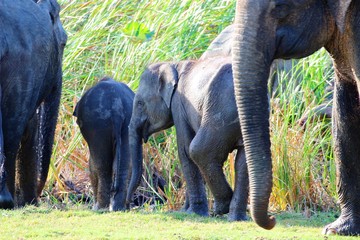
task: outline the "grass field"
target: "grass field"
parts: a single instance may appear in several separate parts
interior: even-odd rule
[[[65,210],[57,210],[50,207],[42,206],[40,208],[30,207],[13,211],[0,210],[1,234],[0,239],[106,239],[209,239],[254,239],[258,240],[275,239],[352,239],[351,237],[325,236],[321,235],[322,227],[334,219],[334,214],[324,213],[317,213],[310,217],[306,217],[299,213],[286,213],[276,214],[278,225],[271,231],[258,228],[254,222],[234,222],[230,223],[224,218],[207,218],[173,212],[172,213],[140,211],[133,211],[124,213],[94,212],[87,209],[83,206],[74,206]]]
[[[68,35],[68,42],[65,49],[63,67],[64,78],[62,99],[50,172],[42,200],[50,207],[28,208],[12,211],[0,211],[1,235],[9,239],[57,238],[66,239],[110,239],[122,237],[148,239],[240,239],[284,239],[323,238],[320,234],[322,226],[334,219],[337,211],[335,181],[335,168],[331,145],[330,120],[318,119],[308,122],[303,128],[298,122],[304,112],[326,101],[325,90],[333,75],[328,55],[322,50],[294,64],[291,76],[281,75],[279,95],[271,100],[271,134],[273,161],[274,185],[270,203],[271,211],[289,211],[278,216],[278,227],[273,231],[264,231],[250,223],[229,223],[219,218],[202,218],[162,212],[179,208],[183,202],[186,184],[183,179],[178,158],[174,127],[153,136],[144,147],[144,182],[140,191],[168,200],[164,206],[155,206],[159,211],[149,210],[150,206],[128,213],[96,213],[82,209],[87,207],[79,203],[79,195],[92,196],[88,175],[88,150],[72,115],[76,103],[85,91],[105,75],[126,83],[136,92],[141,72],[148,64],[159,61],[177,61],[185,59],[197,59],[221,30],[233,22],[236,1],[224,0],[123,0],[119,1],[59,0],[62,7],[61,18]],[[167,182],[164,192],[156,193],[150,178],[154,172],[159,173]],[[230,183],[234,182],[233,153],[223,168]],[[60,205],[67,211],[50,210]],[[77,208],[66,209],[74,203],[78,204]],[[336,212],[329,216],[319,211]],[[209,193],[210,207],[213,199]]]

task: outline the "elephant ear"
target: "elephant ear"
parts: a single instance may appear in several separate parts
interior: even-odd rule
[[[168,108],[170,108],[170,106],[173,94],[178,82],[178,73],[174,65],[167,63],[165,63],[160,66],[159,71],[159,91],[160,95],[165,102]]]
[[[336,24],[342,34],[344,32],[345,28],[346,14],[350,4],[353,1],[351,0],[328,0],[328,3],[331,13],[335,20]]]

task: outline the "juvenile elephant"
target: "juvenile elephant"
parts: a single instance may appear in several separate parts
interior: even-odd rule
[[[324,229],[324,233],[335,233],[347,235],[356,235],[360,234],[360,119],[360,104],[359,99],[360,77],[360,1],[350,0],[261,0],[257,1],[249,0],[238,0],[236,9],[235,30],[233,44],[233,55],[234,81],[236,100],[239,113],[250,177],[250,195],[252,216],[256,223],[267,229],[273,228],[275,224],[275,219],[267,214],[268,206],[272,185],[272,169],[270,147],[269,124],[269,106],[266,95],[267,90],[266,86],[271,64],[276,58],[301,58],[309,55],[324,46],[332,57],[336,75],[333,105],[332,119],[334,146],[337,174],[337,188],[341,211],[341,215],[334,223],[330,224]]]
[[[54,0],[35,1],[13,0],[5,0],[0,2],[0,22],[2,23],[0,31],[0,94],[1,98],[0,127],[0,208],[11,208],[28,204],[36,204],[39,193],[42,189],[45,182],[51,155],[61,93],[62,75],[61,65],[63,49],[66,43],[66,36],[59,19],[59,4]],[[38,166],[40,162],[42,169],[40,174]],[[39,174],[43,180],[38,181]]]
[[[103,78],[101,81],[91,88],[85,93],[77,104],[74,113],[77,118],[77,123],[79,126],[82,134],[88,144],[90,153],[89,166],[91,184],[94,192],[95,200],[94,210],[106,208],[110,207],[110,211],[125,210],[125,204],[127,189],[127,180],[129,169],[130,158],[129,153],[128,126],[131,118],[134,95],[132,91],[126,84],[118,82],[110,78]]]
[[[132,176],[128,191],[127,201],[130,202],[132,194],[140,182],[142,171],[142,140],[146,142],[151,134],[175,125],[176,129],[178,152],[187,186],[185,212],[208,216],[208,210],[207,199],[203,177],[210,188],[215,200],[214,214],[224,214],[230,211],[229,220],[246,220],[246,210],[248,195],[248,180],[246,162],[244,155],[243,146],[235,102],[232,77],[231,58],[220,57],[198,61],[184,61],[177,63],[166,62],[153,64],[146,68],[141,77],[138,90],[135,96],[129,134],[130,148],[132,160]],[[238,149],[235,162],[236,180],[234,194],[225,178],[222,167],[228,156],[234,149]]]

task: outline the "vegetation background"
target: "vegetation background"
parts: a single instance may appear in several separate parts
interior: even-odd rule
[[[92,194],[88,176],[88,151],[87,146],[81,135],[75,119],[72,115],[75,105],[85,91],[106,75],[126,83],[136,92],[141,73],[148,64],[159,61],[177,61],[187,59],[197,59],[207,48],[210,43],[224,28],[233,22],[235,9],[235,0],[119,0],[90,1],[86,0],[59,0],[62,7],[61,18],[68,35],[68,42],[65,49],[63,65],[63,91],[54,149],[47,185],[43,193],[43,200],[57,207],[72,203],[77,203],[85,197],[91,202]],[[299,121],[304,112],[329,100],[324,92],[333,75],[329,58],[323,49],[312,56],[294,63],[291,74],[282,73],[277,96],[271,99],[272,110],[271,117],[271,134],[273,161],[274,185],[271,197],[271,210],[275,212],[284,210],[301,212],[310,216],[318,211],[336,211],[335,166],[331,148],[330,121],[322,118],[307,122],[304,126],[300,126]],[[178,209],[184,201],[185,186],[177,153],[175,129],[171,128],[151,137],[144,150],[145,169],[141,191],[159,200],[167,199],[165,205],[147,203],[144,208]],[[224,168],[230,183],[234,184],[234,155],[230,154],[229,159]],[[152,181],[154,173],[160,174],[166,181],[165,188],[161,191]],[[213,201],[209,194],[210,207]]]

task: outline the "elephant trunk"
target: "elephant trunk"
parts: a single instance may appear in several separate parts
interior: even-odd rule
[[[234,35],[233,46],[233,70],[235,94],[242,134],[244,142],[249,175],[250,192],[251,214],[254,221],[260,226],[266,229],[272,229],[276,222],[274,217],[268,215],[267,211],[269,203],[269,199],[272,188],[272,167],[270,145],[269,122],[269,107],[267,83],[271,63],[266,58],[266,52],[259,36],[260,28],[258,19],[251,19],[256,15],[260,8],[258,1],[238,1],[237,4]],[[255,9],[246,9],[251,2],[255,4]]]
[[[132,200],[132,197],[134,193],[139,185],[141,181],[142,171],[142,163],[143,159],[142,146],[142,137],[139,129],[137,128],[132,124],[130,124],[129,129],[129,145],[130,149],[131,165],[131,178],[128,189],[126,203],[126,204],[128,208]]]

